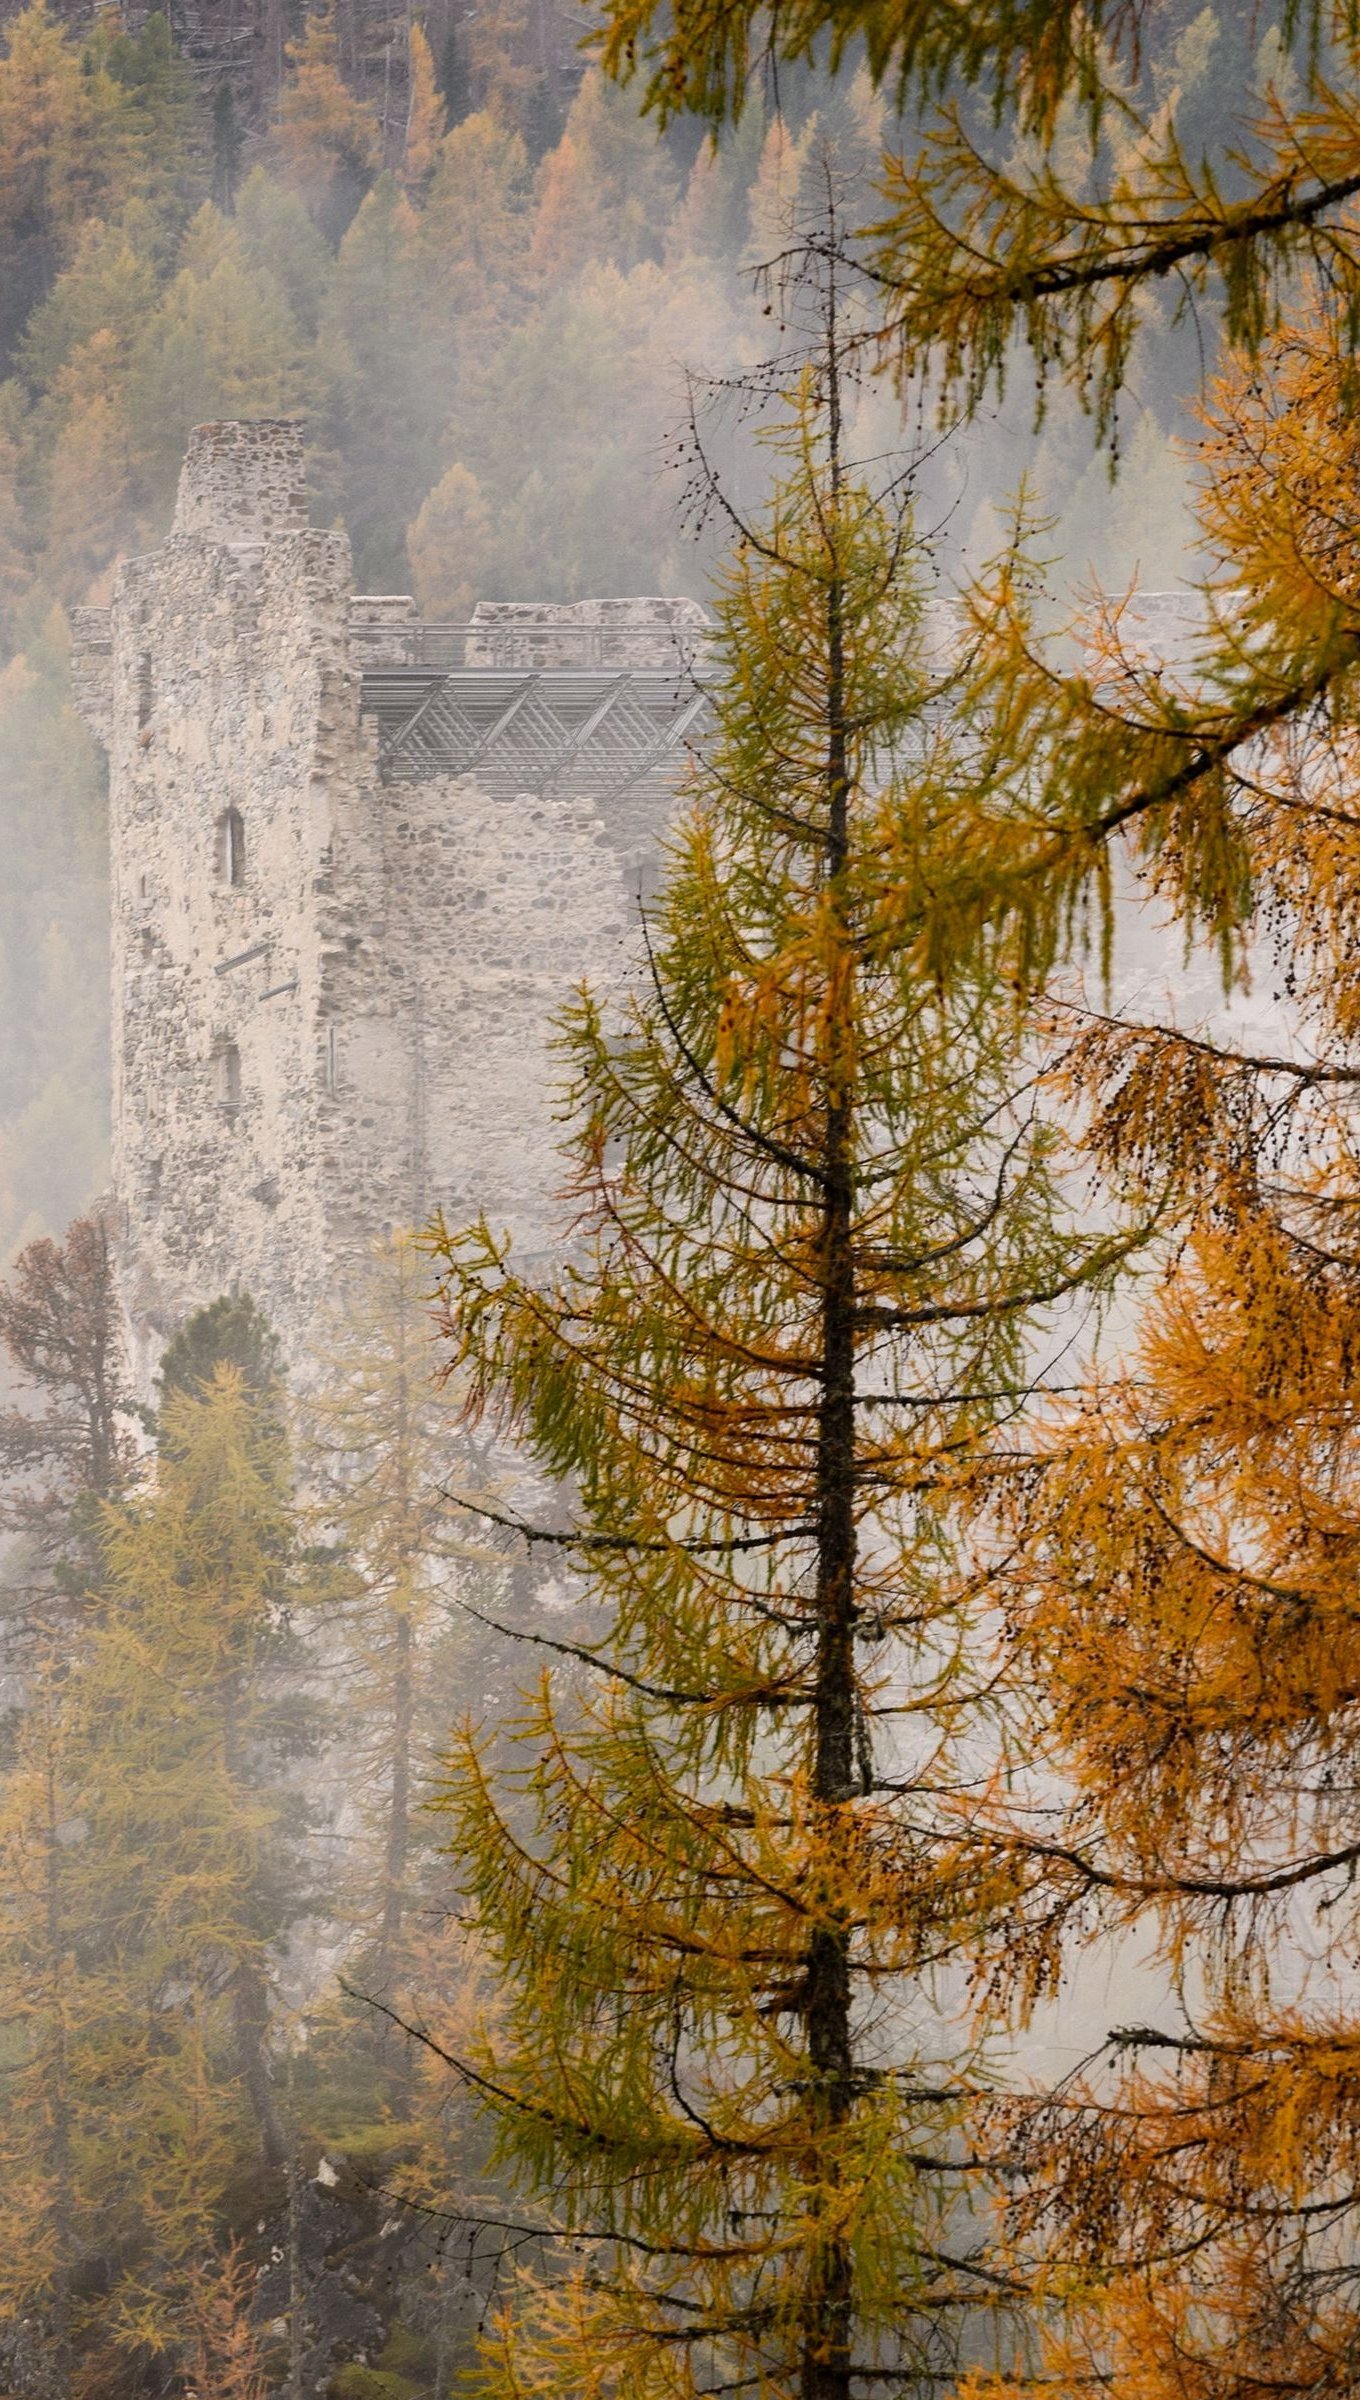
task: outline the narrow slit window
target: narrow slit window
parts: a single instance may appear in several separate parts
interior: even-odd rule
[[[235,1112],[239,1108],[241,1100],[241,1064],[239,1048],[231,1041],[219,1045],[215,1052],[213,1061],[215,1098],[219,1107],[228,1112]]]
[[[150,721],[154,704],[154,691],[152,661],[150,653],[144,651],[139,654],[136,675],[136,691],[137,723],[139,728],[145,728]]]
[[[245,883],[246,865],[245,832],[241,813],[233,807],[221,813],[216,822],[216,868],[219,881],[238,888]]]
[[[337,1091],[338,1071],[338,1047],[336,1026],[332,1023],[326,1026],[324,1046],[324,1088],[328,1096],[335,1096]]]

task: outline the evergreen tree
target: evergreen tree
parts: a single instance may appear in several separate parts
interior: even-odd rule
[[[440,56],[439,87],[444,103],[447,127],[455,127],[471,110],[471,86],[465,55],[465,41],[454,13],[450,12]]]
[[[0,1907],[0,2003],[10,2079],[0,2144],[3,2287],[9,2310],[42,2338],[56,2390],[74,2379],[101,2389],[138,2353],[171,2363],[206,2301],[202,2261],[217,2246],[226,2190],[257,2149],[267,2171],[281,2167],[288,2147],[270,2077],[269,1947],[295,1917],[301,1813],[282,1776],[306,1734],[287,1675],[287,1607],[295,1592],[287,1469],[275,1410],[224,1366],[205,1384],[167,1397],[153,1489],[102,1512],[100,1605],[78,1647],[50,1644],[33,1658],[0,1813],[6,1870]]]
[[[904,842],[928,856],[960,792],[988,768],[984,722],[965,684],[942,690],[921,665],[921,599],[908,523],[846,465],[834,286],[824,336],[781,438],[782,473],[767,517],[741,527],[721,592],[716,724],[648,940],[652,979],[617,1026],[585,995],[566,1026],[578,1261],[549,1284],[518,1279],[487,1229],[442,1240],[449,1361],[470,1374],[473,1405],[519,1435],[576,1520],[559,1536],[605,1617],[597,1638],[545,1640],[566,1661],[523,1706],[521,1765],[496,1777],[471,1732],[453,1750],[447,1807],[475,1918],[501,1988],[485,2045],[457,2060],[567,2250],[559,2277],[524,2275],[492,2341],[487,2371],[496,2392],[763,2390],[842,2400],[863,2376],[908,2383],[951,2373],[961,2324],[1005,2312],[966,2126],[973,2073],[930,2004],[931,1967],[977,1936],[932,1873],[940,1815],[977,1770],[966,1729],[980,1733],[967,1591],[952,1569],[949,1485],[1027,1386],[1026,1343],[1045,1306],[1103,1275],[1119,1245],[1065,1234],[1053,1208],[1053,1139],[1035,1120],[1009,996],[979,957],[946,988],[920,977],[892,933],[892,858]]]
[[[214,96],[212,114],[213,173],[212,199],[227,217],[234,216],[239,183],[244,139],[240,125],[232,82],[228,75],[219,80]]]
[[[324,297],[333,264],[331,253],[300,198],[262,168],[256,168],[242,186],[233,219],[243,258],[251,268],[264,274],[282,294],[297,324],[309,341],[315,337]]]
[[[108,19],[98,21],[93,54],[125,96],[124,118],[131,165],[127,188],[149,206],[164,235],[181,232],[201,194],[202,141],[192,71],[178,49],[168,16],[153,8],[135,37],[114,28]]]
[[[421,25],[413,19],[408,28],[408,100],[400,179],[407,193],[420,193],[433,170],[441,137],[445,130],[444,111],[439,98],[428,40]]]
[[[92,1543],[98,1510],[122,1492],[133,1469],[137,1413],[127,1377],[119,1302],[107,1229],[98,1218],[73,1222],[60,1245],[45,1237],[25,1246],[0,1294],[0,1337],[15,1398],[0,1416],[0,1524],[25,1537],[29,1561],[70,1597],[78,1596],[93,1567]]]
[[[174,1336],[162,1357],[159,1380],[163,1402],[180,1393],[202,1399],[212,1387],[220,1369],[227,1368],[239,1376],[244,1390],[254,1402],[277,1410],[282,1382],[278,1341],[268,1321],[248,1294],[225,1295],[192,1315]]]

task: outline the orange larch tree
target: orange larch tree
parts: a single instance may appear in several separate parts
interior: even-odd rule
[[[1242,750],[1226,787],[1234,846],[1256,926],[1255,971],[1271,976],[1277,1037],[1251,1048],[1223,1032],[1086,1015],[1070,1042],[1065,1070],[1108,1178],[1127,1195],[1173,1172],[1186,1202],[1184,1237],[1146,1311],[1134,1355],[1094,1379],[1079,1408],[993,1472],[1007,1547],[992,1584],[1010,1625],[1024,1710],[1015,1767],[1028,1803],[969,1812],[953,1860],[1005,1930],[992,1982],[1022,2004],[1052,1991],[1083,1942],[1152,1933],[1168,1980],[1154,2025],[1118,2028],[1085,2075],[1020,2118],[1029,2183],[1019,2222],[1092,2303],[1067,2323],[1055,2372],[1073,2390],[1098,2375],[1131,2400],[1246,2400],[1247,2394],[1314,2395],[1352,2389],[1360,2326],[1356,2170],[1360,2144],[1360,1993],[1355,1985],[1360,1751],[1360,1139],[1360,813],[1355,806],[1360,749],[1349,666]],[[1250,556],[1280,618],[1292,590],[1302,619],[1330,616],[1341,657],[1360,594],[1360,538],[1347,367],[1327,326],[1292,330],[1261,369],[1232,374],[1220,391],[1207,524],[1238,563]],[[1220,633],[1250,653],[1258,620],[1236,580],[1237,619]]]

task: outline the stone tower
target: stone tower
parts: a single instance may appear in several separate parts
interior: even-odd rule
[[[551,1016],[579,977],[616,978],[633,939],[620,852],[637,857],[639,810],[663,811],[696,702],[676,642],[698,614],[689,603],[597,603],[583,610],[486,609],[472,628],[421,628],[407,598],[356,599],[346,536],[308,526],[300,429],[284,421],[202,425],[190,437],[172,530],[160,550],[122,565],[110,610],[78,612],[73,673],[85,715],[109,751],[113,978],[113,1186],[127,1306],[146,1379],[177,1321],[224,1289],[247,1289],[273,1318],[294,1361],[304,1360],[331,1299],[385,1227],[418,1222],[437,1204],[455,1221],[483,1209],[532,1256],[554,1243]],[[624,842],[601,817],[612,795],[630,829]]]

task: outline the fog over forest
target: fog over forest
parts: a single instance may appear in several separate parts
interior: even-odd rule
[[[1360,1401],[1357,337],[1360,296],[1360,28],[1348,0],[920,0],[601,0],[0,2],[0,1880],[0,2400],[871,2400],[879,2390],[1061,2400],[1338,2400],[1357,2385]]]

